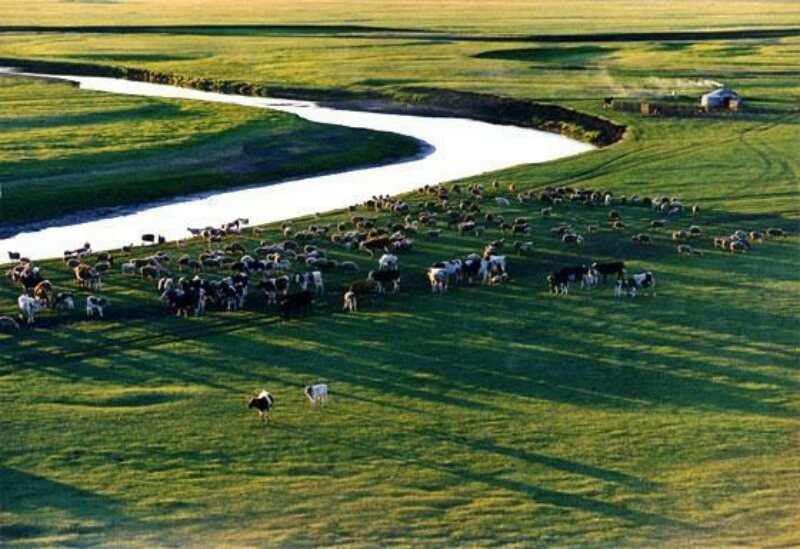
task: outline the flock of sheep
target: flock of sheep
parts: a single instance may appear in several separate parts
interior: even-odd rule
[[[291,223],[283,223],[279,241],[261,240],[255,246],[237,237],[248,229],[255,239],[265,231],[257,227],[248,228],[248,219],[238,219],[221,227],[189,228],[190,238],[204,240],[206,249],[197,255],[183,254],[176,259],[162,250],[139,257],[131,256],[141,248],[126,246],[119,253],[124,261],[107,252],[94,253],[89,244],[64,252],[63,263],[70,269],[78,286],[89,293],[85,298],[86,316],[102,319],[109,300],[98,295],[103,287],[103,278],[118,264],[120,274],[153,280],[160,300],[178,316],[201,316],[209,306],[228,311],[243,308],[252,287],[262,293],[268,306],[276,305],[282,317],[306,313],[325,292],[324,278],[329,272],[356,273],[362,270],[356,262],[333,260],[324,245],[366,253],[378,263],[365,277],[348,283],[343,292],[343,310],[356,313],[362,297],[399,292],[401,276],[399,255],[414,248],[414,238],[439,239],[445,230],[478,237],[492,230],[500,236],[485,244],[482,251],[433,263],[424,273],[433,294],[445,294],[452,283],[500,285],[509,280],[507,253],[525,254],[533,249],[533,242],[523,240],[531,234],[530,217],[505,218],[502,212],[485,212],[487,207],[510,208],[514,198],[521,205],[541,203],[538,215],[547,219],[564,203],[608,208],[608,225],[613,232],[626,229],[620,206],[643,206],[661,215],[649,223],[655,232],[687,210],[676,198],[616,197],[611,192],[565,187],[548,187],[540,191],[517,192],[513,184],[507,187],[510,195],[489,197],[482,185],[424,186],[421,200],[413,204],[384,195],[350,208],[349,220],[334,224],[313,223],[299,230]],[[9,280],[23,289],[17,303],[21,321],[31,326],[40,312],[48,308],[56,312],[74,310],[76,299],[72,292],[58,292],[39,267],[19,254],[11,253],[9,258],[17,262],[7,273]],[[589,288],[612,276],[615,282],[614,294],[634,296],[638,290],[649,289],[655,294],[655,276],[649,271],[626,276],[624,261],[565,267],[546,276],[552,294],[566,295],[572,282]],[[763,232],[739,230],[728,236],[714,238],[714,245],[735,252],[744,252],[763,239],[786,236],[782,229],[770,228]],[[701,227],[694,225],[671,233],[679,254],[702,254],[689,243],[704,236]],[[566,247],[582,247],[587,238],[572,224],[560,223],[551,227],[549,232]],[[630,239],[634,245],[653,245],[655,239],[648,233],[636,233]],[[16,319],[0,316],[0,331],[19,331]],[[156,234],[144,234],[141,242],[158,248],[166,239]],[[588,234],[599,232],[598,224],[586,225]],[[692,218],[701,215],[698,206],[691,207]],[[498,194],[501,185],[494,181],[491,193]],[[523,239],[507,242],[507,237]],[[179,249],[188,241],[178,241]]]

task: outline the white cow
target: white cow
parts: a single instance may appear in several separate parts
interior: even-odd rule
[[[383,254],[379,260],[379,270],[397,270],[399,260],[397,256],[393,254]]]
[[[311,404],[312,409],[318,405],[321,407],[328,401],[328,384],[316,384],[309,386],[305,386],[304,393],[309,400]]]
[[[44,301],[24,294],[18,297],[18,306],[23,320],[29,325],[34,323],[35,319],[35,315],[45,307]]]
[[[92,318],[96,316],[103,319],[104,314],[104,310],[108,305],[108,301],[104,298],[99,297],[90,295],[86,299],[86,313],[87,317]]]

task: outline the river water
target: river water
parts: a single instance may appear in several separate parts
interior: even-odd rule
[[[38,75],[75,82],[83,89],[119,94],[216,102],[284,111],[314,122],[397,133],[412,137],[429,145],[420,156],[406,161],[265,185],[178,198],[173,200],[114,211],[103,210],[21,227],[19,233],[0,241],[0,263],[6,260],[8,251],[17,251],[34,260],[60,256],[64,250],[77,248],[87,241],[97,250],[112,249],[139,242],[143,233],[158,233],[171,240],[188,237],[187,227],[216,226],[240,217],[249,218],[251,224],[262,224],[345,207],[377,195],[402,193],[421,187],[523,164],[540,163],[589,151],[595,147],[559,135],[526,128],[493,124],[465,119],[386,114],[334,109],[320,106],[312,102],[221,94],[171,86],[100,77]]]

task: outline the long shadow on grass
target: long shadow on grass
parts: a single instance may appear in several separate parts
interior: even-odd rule
[[[57,481],[8,467],[0,467],[0,507],[7,513],[12,512],[28,514],[45,512],[49,509],[66,514],[72,519],[81,523],[56,532],[39,525],[18,524],[0,529],[0,540],[9,542],[28,537],[57,534],[73,534],[81,536],[82,541],[88,541],[84,536],[91,534],[101,534],[105,537],[122,538],[120,531],[141,526],[140,522],[122,512],[123,503],[112,498],[85,490]]]
[[[583,496],[541,488],[525,482],[503,478],[497,475],[481,473],[458,466],[448,466],[426,459],[405,458],[398,456],[395,452],[373,445],[360,444],[352,440],[343,443],[329,442],[349,447],[358,447],[370,455],[378,455],[385,459],[411,466],[425,469],[456,477],[467,482],[477,482],[516,493],[542,503],[559,507],[599,514],[640,526],[651,526],[686,529],[696,529],[696,526],[656,514],[633,510],[618,504],[610,503]],[[273,428],[305,438],[307,434],[301,429],[281,425]]]

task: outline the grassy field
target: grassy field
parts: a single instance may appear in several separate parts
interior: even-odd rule
[[[387,161],[414,155],[419,148],[414,140],[390,134],[316,124],[279,112],[217,104],[130,97],[83,91],[66,84],[0,76],[0,227],[98,208],[134,204],[181,195],[251,184]]]
[[[48,312],[16,337],[0,335],[0,432],[0,539],[7,545],[94,543],[236,545],[370,544],[652,546],[795,546],[800,544],[800,399],[798,395],[800,185],[797,36],[741,39],[646,40],[547,43],[412,36],[303,30],[221,32],[118,34],[0,34],[0,56],[56,59],[121,65],[278,85],[402,95],[408,85],[423,85],[550,101],[606,116],[630,126],[625,141],[587,155],[475,177],[488,188],[495,178],[524,190],[559,184],[612,190],[619,195],[676,196],[704,210],[699,220],[683,216],[655,235],[656,247],[634,247],[629,236],[646,230],[655,213],[632,206],[618,206],[628,226],[621,234],[608,230],[606,209],[564,205],[542,219],[539,204],[514,204],[504,215],[532,217],[533,253],[509,254],[511,281],[502,287],[460,287],[433,298],[421,272],[435,260],[462,256],[501,236],[494,228],[478,239],[446,230],[439,241],[417,237],[413,251],[402,256],[403,292],[368,302],[357,316],[339,313],[341,290],[356,275],[326,274],[328,292],[311,317],[282,323],[257,295],[243,311],[183,320],[169,316],[150,283],[113,273],[103,293],[113,302],[106,322],[86,322],[79,311],[58,317]],[[27,11],[0,1],[3,24],[134,24],[349,23],[489,35],[742,29],[798,25],[793,2],[728,2],[724,7],[686,2],[613,2],[503,3],[507,10],[465,2],[391,2],[353,17],[354,1],[341,0],[310,8],[273,2],[254,8],[250,2],[208,3],[188,14],[180,1],[156,11],[150,3],[31,2]],[[146,118],[190,110],[179,126],[232,136],[271,113],[105,96],[85,100],[78,91],[68,103],[83,112],[135,112],[157,142],[162,129]],[[659,295],[615,300],[609,286],[560,298],[548,296],[544,276],[556,267],[604,259],[625,259],[632,271],[653,270]],[[743,112],[708,118],[648,117],[600,109],[605,96],[695,101],[716,80],[740,90],[747,100]],[[742,256],[714,250],[709,238],[735,230],[770,227],[787,228],[792,237],[765,242]],[[564,249],[548,232],[559,222],[603,225],[580,249]],[[672,227],[703,226],[702,257],[678,257],[669,236]],[[274,423],[264,428],[245,401],[263,387],[277,395]],[[311,381],[329,382],[333,400],[322,413],[309,412],[300,388]],[[0,314],[14,314],[18,289],[0,282]],[[42,265],[60,289],[75,287],[60,261]],[[334,258],[371,266],[366,256],[332,247]],[[107,154],[128,155],[133,144],[109,139]],[[337,223],[348,215],[334,211],[313,223]],[[176,151],[197,150],[194,141],[176,143]],[[279,239],[275,226],[263,238]],[[17,80],[12,86],[45,86]]]

